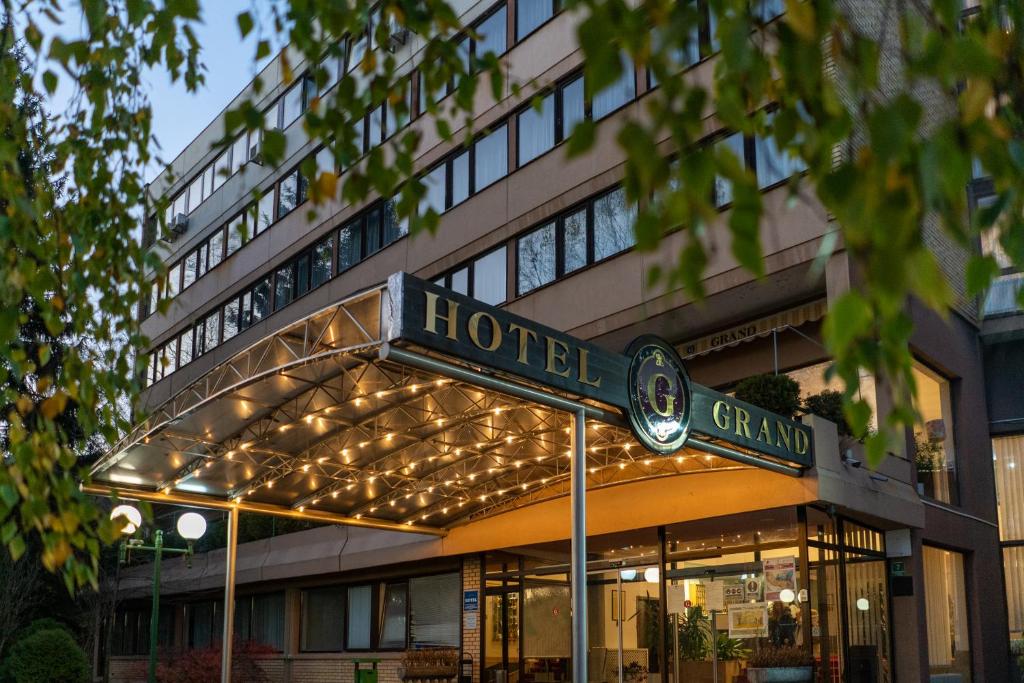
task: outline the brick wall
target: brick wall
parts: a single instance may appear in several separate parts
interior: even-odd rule
[[[108,662],[111,683],[145,683],[147,676],[148,659],[145,657],[111,657]]]
[[[481,587],[481,563],[479,557],[468,557],[463,560],[463,590],[478,590],[478,610],[474,613],[463,613],[462,636],[462,651],[463,657],[471,657],[474,662],[472,683],[480,683],[480,664],[482,660],[481,643],[481,636],[482,618],[484,607],[484,596]]]
[[[345,656],[329,655],[324,656],[306,655],[295,657],[284,656],[261,658],[257,662],[271,683],[354,683],[355,677],[356,659],[374,659],[372,652],[355,656]],[[110,660],[111,683],[145,683],[147,672],[147,659],[143,657],[117,657]],[[378,683],[401,683],[401,663],[398,658],[383,659],[377,663]]]

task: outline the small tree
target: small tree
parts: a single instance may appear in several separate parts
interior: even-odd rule
[[[792,418],[801,407],[799,383],[787,375],[779,375],[763,374],[753,376],[741,381],[737,386],[735,392],[736,398],[785,417]]]
[[[88,661],[84,653],[67,630],[63,628],[50,628],[36,631],[18,641],[14,646],[5,664],[8,676],[16,683],[87,683],[90,677]]]
[[[841,392],[829,390],[825,390],[818,394],[808,396],[804,401],[804,407],[805,411],[831,421],[836,424],[840,436],[852,436],[852,431],[843,411],[843,397]]]

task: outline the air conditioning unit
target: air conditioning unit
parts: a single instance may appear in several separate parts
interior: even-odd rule
[[[248,162],[261,166],[263,165],[261,145],[261,140],[256,140],[250,145]]]
[[[170,226],[170,230],[174,236],[182,235],[188,230],[188,216],[182,213],[176,213],[174,216]]]
[[[407,43],[409,35],[409,29],[392,24],[391,31],[388,37],[386,46],[387,52],[394,53]]]

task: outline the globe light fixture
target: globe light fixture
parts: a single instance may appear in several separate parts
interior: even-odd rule
[[[116,522],[120,521],[122,525],[121,532],[126,535],[131,535],[135,533],[141,525],[142,521],[141,514],[138,509],[131,505],[123,504],[115,507],[110,514],[110,519]]]
[[[651,583],[658,583],[660,575],[659,567],[650,567],[645,569],[643,575],[646,582]]]
[[[636,579],[637,573],[637,569],[621,569],[620,572],[620,578],[624,581],[632,581]]]
[[[790,604],[797,598],[793,590],[787,588],[780,591],[779,595],[779,599],[784,603]]]
[[[177,522],[177,529],[180,536],[189,541],[197,540],[203,536],[207,528],[207,522],[203,516],[195,512],[186,512],[180,516]]]
[[[863,611],[868,611],[870,607],[869,599],[863,597],[856,600],[856,606],[858,610]]]

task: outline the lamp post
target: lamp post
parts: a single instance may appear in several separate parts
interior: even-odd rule
[[[132,537],[122,541],[119,548],[119,562],[123,564],[127,561],[130,551],[154,551],[152,604],[151,611],[149,648],[148,683],[156,683],[157,648],[159,616],[159,598],[162,554],[167,553],[184,555],[190,564],[194,541],[202,537],[206,530],[207,524],[203,516],[195,512],[186,512],[179,517],[177,523],[178,534],[189,543],[185,549],[163,547],[163,531],[158,529],[154,531],[153,545],[147,547],[141,537]],[[141,514],[135,507],[128,505],[119,505],[111,511],[111,520],[123,519],[122,533],[126,536],[132,536],[140,530],[142,522]]]

